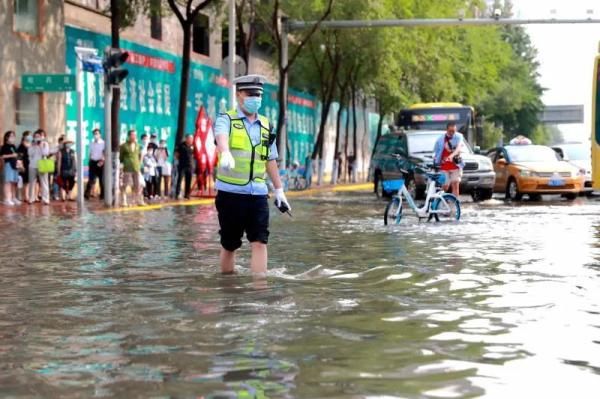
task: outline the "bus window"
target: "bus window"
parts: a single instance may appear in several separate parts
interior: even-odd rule
[[[450,122],[456,123],[458,131],[465,135],[469,136],[470,131],[473,131],[474,119],[474,112],[472,108],[468,106],[441,107],[411,108],[401,110],[398,116],[398,125],[406,129],[417,130],[446,130],[446,126]]]

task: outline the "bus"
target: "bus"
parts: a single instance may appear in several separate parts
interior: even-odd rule
[[[592,118],[591,141],[592,165],[592,186],[594,190],[600,190],[600,43],[599,45],[599,53],[596,57],[594,67],[592,89],[593,87],[592,96]]]
[[[456,123],[458,131],[465,135],[467,139],[470,143],[474,143],[475,121],[475,113],[473,107],[464,105],[459,103],[448,103],[440,102],[438,103],[422,103],[414,104],[405,109],[401,110],[397,119],[397,126],[409,130],[446,130],[447,123],[452,122]]]

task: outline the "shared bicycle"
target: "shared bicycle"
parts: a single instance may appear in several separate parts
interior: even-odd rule
[[[460,201],[455,195],[443,191],[442,186],[445,184],[446,174],[438,172],[427,172],[423,171],[427,179],[426,198],[424,204],[419,207],[404,184],[404,179],[384,181],[384,189],[389,192],[393,191],[397,191],[385,208],[384,217],[384,224],[399,224],[403,216],[403,197],[419,220],[426,219],[429,221],[433,219],[437,222],[444,220],[444,221],[459,220],[461,216],[461,210]],[[403,174],[408,174],[406,170],[402,170]]]

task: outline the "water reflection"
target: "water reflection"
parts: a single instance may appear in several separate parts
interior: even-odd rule
[[[187,207],[117,214],[58,215],[51,209],[32,218],[15,213],[7,215],[0,238],[5,243],[0,271],[0,384],[2,396],[40,396],[129,397],[144,396],[267,397],[361,397],[447,398],[476,397],[594,397],[600,386],[599,304],[600,222],[595,202],[545,202],[516,207],[499,202],[465,206],[464,219],[458,224],[430,224],[408,218],[399,226],[383,227],[381,212],[384,205],[365,194],[325,195],[296,201],[293,221],[273,215],[270,271],[267,280],[254,280],[246,267],[250,257],[247,245],[241,253],[237,276],[218,275],[218,240],[215,210],[211,207]]]

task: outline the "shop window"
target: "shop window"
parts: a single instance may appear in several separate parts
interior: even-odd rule
[[[29,34],[33,36],[38,36],[39,32],[39,0],[14,0],[14,29],[15,31]]]
[[[207,16],[200,14],[194,23],[193,28],[193,51],[196,53],[208,56],[210,55],[210,32],[209,19]]]
[[[42,126],[41,119],[40,105],[42,97],[41,93],[35,93],[25,92],[19,89],[15,91],[15,123],[18,134],[26,130],[34,131]]]
[[[162,25],[161,4],[161,0],[151,0],[150,4],[151,10],[150,20],[151,30],[151,38],[158,40],[162,40]]]

